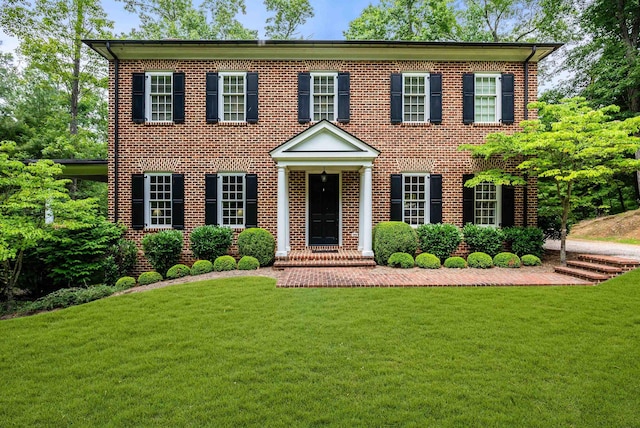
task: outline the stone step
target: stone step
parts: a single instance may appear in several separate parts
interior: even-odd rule
[[[587,270],[593,271],[609,275],[610,276],[615,276],[623,272],[622,268],[615,266],[584,261],[578,260],[567,260],[567,266]]]
[[[578,258],[582,260],[592,262],[614,266],[621,268],[624,271],[628,271],[636,268],[640,266],[640,261],[633,259],[615,256],[600,255],[592,254],[579,254]]]
[[[555,266],[554,271],[558,273],[583,279],[597,283],[603,281],[607,280],[611,277],[609,275],[596,272],[588,270],[581,269],[564,266]]]

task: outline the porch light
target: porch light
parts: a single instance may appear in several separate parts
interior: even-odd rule
[[[322,183],[326,183],[327,181],[327,174],[325,170],[323,168],[323,171],[320,176],[321,180]]]

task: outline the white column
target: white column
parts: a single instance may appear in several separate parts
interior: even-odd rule
[[[290,250],[290,211],[289,188],[289,171],[285,169],[285,230],[285,235],[286,237],[285,248],[288,253]]]
[[[277,183],[278,187],[277,196],[277,246],[276,257],[283,257],[287,256],[287,249],[286,251],[288,235],[287,234],[287,213],[288,209],[287,200],[286,168],[282,166],[278,166],[278,179]]]
[[[360,232],[363,236],[363,246],[362,255],[365,256],[370,257],[374,255],[372,248],[372,166],[365,166],[362,183],[363,187],[363,198],[362,202],[364,215],[363,226]]]
[[[360,168],[359,193],[359,217],[358,250],[363,252],[364,246],[364,232],[363,234],[364,226],[364,168]]]

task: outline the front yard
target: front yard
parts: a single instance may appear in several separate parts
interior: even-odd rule
[[[112,425],[117,426],[317,426],[383,426],[640,426],[640,270],[595,287],[276,289],[273,278],[232,278],[199,282],[109,298],[60,311],[0,322],[0,426]]]

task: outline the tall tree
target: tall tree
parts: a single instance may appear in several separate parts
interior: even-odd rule
[[[304,25],[308,19],[314,16],[313,9],[308,0],[265,0],[264,3],[268,12],[275,12],[275,14],[267,19],[265,29],[267,38],[274,39],[290,39],[299,38],[298,27]]]

